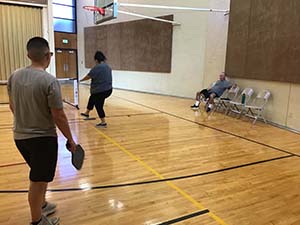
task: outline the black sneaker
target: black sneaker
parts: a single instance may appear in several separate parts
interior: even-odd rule
[[[206,110],[207,113],[211,111],[211,108],[209,107],[207,107]]]
[[[84,113],[82,113],[79,115],[83,116],[87,118],[89,118],[89,115]]]
[[[191,105],[191,109],[195,110],[199,109],[199,106],[196,106],[195,103],[192,107]]]
[[[100,127],[105,128],[107,127],[107,123],[100,123],[96,125],[96,127]]]

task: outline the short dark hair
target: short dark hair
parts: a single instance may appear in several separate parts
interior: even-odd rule
[[[36,61],[41,61],[49,51],[49,46],[48,41],[41,37],[32,37],[27,43],[27,51],[29,56],[31,60]]]
[[[102,62],[106,61],[107,59],[105,55],[100,51],[97,51],[95,54],[94,59],[98,61],[99,63]]]

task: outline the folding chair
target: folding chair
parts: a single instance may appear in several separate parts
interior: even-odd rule
[[[226,114],[230,114],[228,113],[233,112],[239,114],[240,116],[241,117],[245,110],[245,105],[247,105],[248,101],[249,103],[254,92],[252,88],[245,88],[238,97],[234,100],[229,102],[226,112]],[[243,95],[245,95],[245,101],[243,104],[242,101]]]
[[[217,111],[219,109],[224,109],[226,111],[230,102],[230,101],[234,101],[237,97],[238,93],[240,89],[237,85],[233,85],[230,89],[225,91],[221,97],[216,99],[215,102],[215,106],[214,111]]]
[[[260,118],[261,119],[266,123],[266,121],[263,115],[264,110],[265,106],[268,102],[269,99],[271,95],[270,91],[266,90],[260,91],[257,95],[249,105],[246,104],[245,107],[246,112],[245,115],[249,117],[254,118],[253,124],[255,124],[256,120]]]

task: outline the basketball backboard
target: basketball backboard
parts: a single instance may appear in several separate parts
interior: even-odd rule
[[[104,9],[104,14],[99,12],[100,11],[94,11],[94,23],[97,24],[103,23],[103,22],[117,18],[118,12],[118,1],[116,0],[95,0],[95,5],[96,7]]]

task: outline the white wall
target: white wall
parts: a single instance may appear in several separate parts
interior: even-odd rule
[[[203,87],[207,87],[213,82],[215,82],[219,75],[221,71],[224,71],[225,65],[226,52],[227,40],[228,29],[229,15],[225,16],[221,13],[217,14],[208,14],[208,27],[206,37],[206,45],[204,70],[204,74]],[[230,7],[230,0],[210,0],[210,8],[229,9]]]
[[[194,97],[196,91],[203,87],[207,29],[209,13],[203,12],[190,12],[150,9],[139,9],[126,7],[121,10],[131,11],[153,16],[157,16],[170,14],[174,14],[174,19],[183,25],[174,27],[173,41],[172,70],[171,74],[165,73],[152,73],[123,71],[114,71],[113,76],[114,87],[148,92],[187,97]],[[82,76],[88,71],[84,66],[84,40],[83,27],[93,25],[92,20],[92,14],[81,9],[83,5],[93,4],[93,1],[78,1],[78,19],[78,29],[80,76]],[[207,8],[211,5],[209,0],[191,0],[187,1],[177,0],[141,0],[137,1],[131,0],[124,0],[123,2],[150,4],[199,7]],[[138,18],[120,15],[118,19],[113,21],[114,23]],[[223,19],[223,14],[221,13]]]

